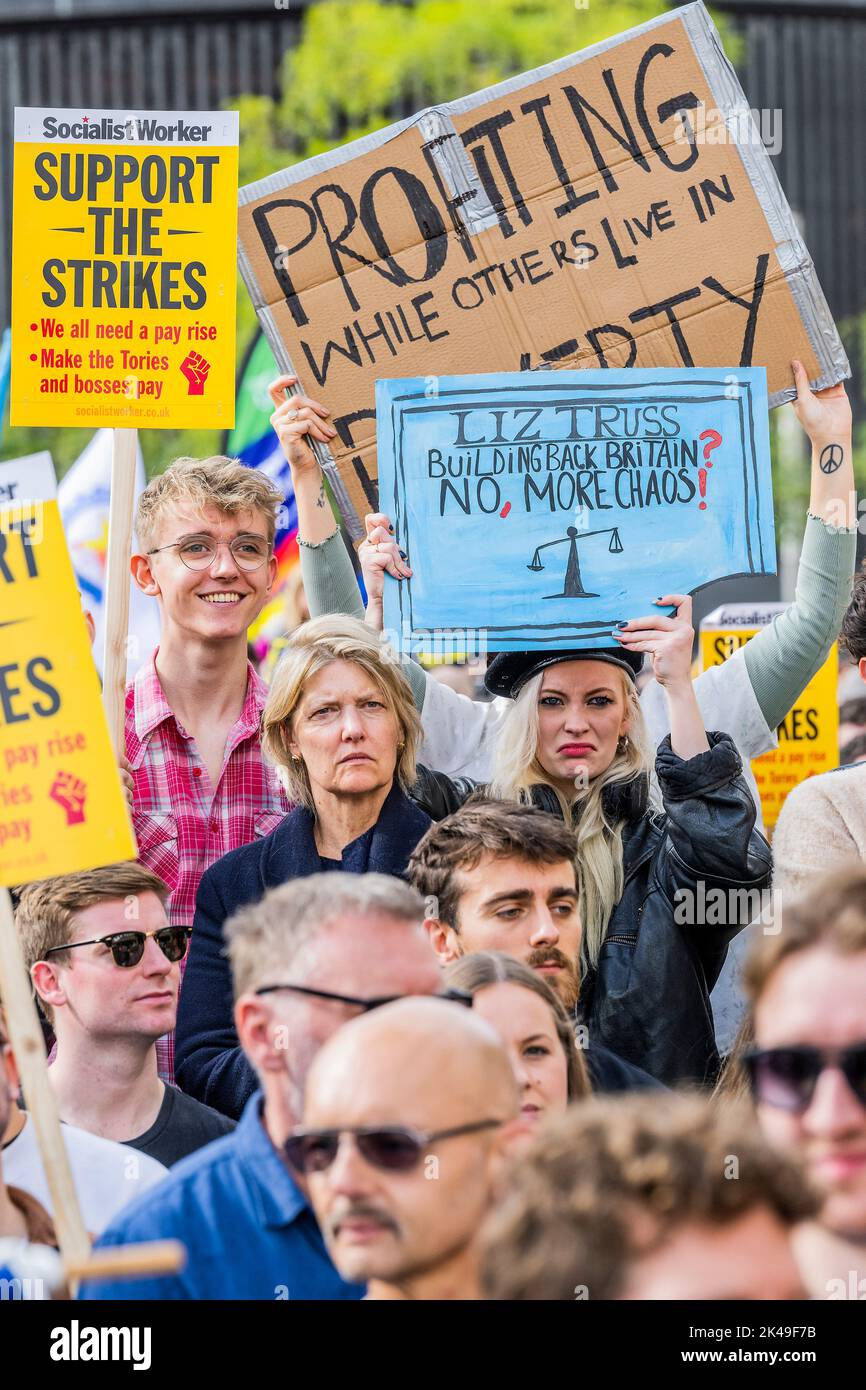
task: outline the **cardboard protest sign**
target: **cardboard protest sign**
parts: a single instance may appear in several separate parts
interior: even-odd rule
[[[385,584],[385,623],[403,650],[424,650],[434,640],[473,649],[522,650],[544,647],[614,646],[613,625],[649,611],[659,593],[686,593],[724,576],[775,572],[775,549],[765,373],[754,368],[515,373],[415,381],[380,381],[376,387],[381,499],[414,572],[411,579]]]
[[[234,422],[235,284],[238,113],[179,113],[17,108],[15,112],[11,424],[169,428],[230,427]]]
[[[574,367],[766,366],[771,406],[794,396],[789,359],[800,356],[816,389],[849,376],[848,364],[807,252],[740,88],[703,4],[690,4],[608,41],[460,100],[437,107],[246,187],[240,192],[239,255],[241,270],[280,368],[297,374],[305,392],[329,405],[337,433],[336,446],[316,448],[350,528],[377,503],[374,380],[476,371],[512,371],[546,365]]]
[[[787,795],[792,788],[810,776],[830,770],[838,765],[838,649],[835,642],[826,660],[806,687],[778,730],[779,746],[751,762],[760,795],[764,823],[769,831],[775,826]],[[738,604],[723,605],[707,615],[700,626],[700,651],[703,670],[722,663],[789,606],[784,603]]]
[[[0,884],[6,886],[135,857],[136,847],[100,701],[100,689],[54,493],[53,471],[43,454],[0,465],[0,621],[4,658],[0,667]]]

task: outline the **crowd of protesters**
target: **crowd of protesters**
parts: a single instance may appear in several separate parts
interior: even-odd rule
[[[250,663],[246,636],[276,580],[272,541],[280,496],[264,476],[230,459],[178,460],[146,487],[138,506],[133,578],[160,605],[161,645],[127,688],[124,771],[140,860],[23,886],[17,895],[16,928],[43,1019],[51,1080],[84,1222],[102,1248],[176,1237],[187,1251],[179,1273],[83,1282],[82,1299],[620,1299],[857,1298],[866,1287],[866,808],[859,738],[866,702],[849,690],[842,717],[852,765],[805,782],[789,796],[770,851],[751,768],[838,638],[866,680],[866,576],[854,581],[856,526],[850,411],[843,386],[815,394],[795,362],[796,413],[812,444],[811,492],[794,604],[726,662],[692,680],[691,599],[661,590],[656,613],[633,617],[596,649],[494,654],[482,675],[443,679],[394,652],[383,631],[383,587],[413,573],[384,512],[370,515],[360,555],[366,607],[309,441],[334,439],[327,408],[296,393],[290,376],[273,382],[273,425],[292,468],[308,619],[287,636],[266,683]],[[48,1186],[0,1011],[0,1264],[43,1259],[56,1243]],[[712,1004],[721,981],[732,976],[743,1019],[735,1046],[724,1040]],[[777,887],[775,914],[753,923],[755,902]],[[843,465],[830,474],[819,466],[826,445],[841,446]],[[728,947],[753,922],[741,972]]]

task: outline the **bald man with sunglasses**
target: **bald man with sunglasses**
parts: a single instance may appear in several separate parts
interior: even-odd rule
[[[181,963],[187,951],[189,928],[169,924],[165,911],[166,885],[146,867],[127,862],[37,882],[23,889],[16,912],[16,927],[38,1000],[54,1031],[58,1049],[48,1072],[63,1121],[87,1132],[127,1144],[168,1167],[235,1128],[226,1117],[163,1082],[158,1075],[155,1041],[175,1026]]]
[[[485,1022],[455,1002],[412,999],[389,1004],[345,1026],[319,1052],[308,1079],[303,1125],[292,1130],[285,1144],[286,1156],[306,1186],[332,1259],[345,1280],[368,1284],[371,1299],[464,1300],[479,1298],[476,1236],[490,1205],[504,1156],[522,1131],[516,1080],[499,1037]]]

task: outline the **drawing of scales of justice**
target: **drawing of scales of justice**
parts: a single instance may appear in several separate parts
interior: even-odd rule
[[[569,546],[563,589],[561,593],[542,596],[546,599],[567,598],[592,598],[600,595],[583,589],[579,561],[577,539],[579,535],[582,541],[594,536],[607,534],[611,536],[608,548],[610,554],[619,554],[624,552],[617,527],[605,528],[593,531],[582,532],[573,526],[568,526],[565,537],[541,545],[536,548],[531,563],[526,567],[535,572],[543,570],[545,566],[540,558],[540,552],[549,548],[564,545]]]

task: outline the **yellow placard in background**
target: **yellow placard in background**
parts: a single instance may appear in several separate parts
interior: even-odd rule
[[[99,682],[90,649],[82,608],[55,500],[31,500],[0,507],[0,622],[2,645],[0,664],[0,885],[7,886],[136,857],[136,846],[102,707]],[[13,496],[28,497],[21,488]]]
[[[810,682],[778,730],[779,747],[753,760],[751,765],[759,789],[765,826],[769,831],[775,826],[786,796],[793,787],[812,775],[825,772],[838,765],[838,650],[835,643],[825,662]],[[786,604],[733,604],[716,610],[701,622],[700,635],[701,662],[704,670],[723,662],[786,608]]]
[[[234,425],[238,115],[232,112],[194,113],[91,111],[16,108],[14,158],[11,425],[226,429]]]

